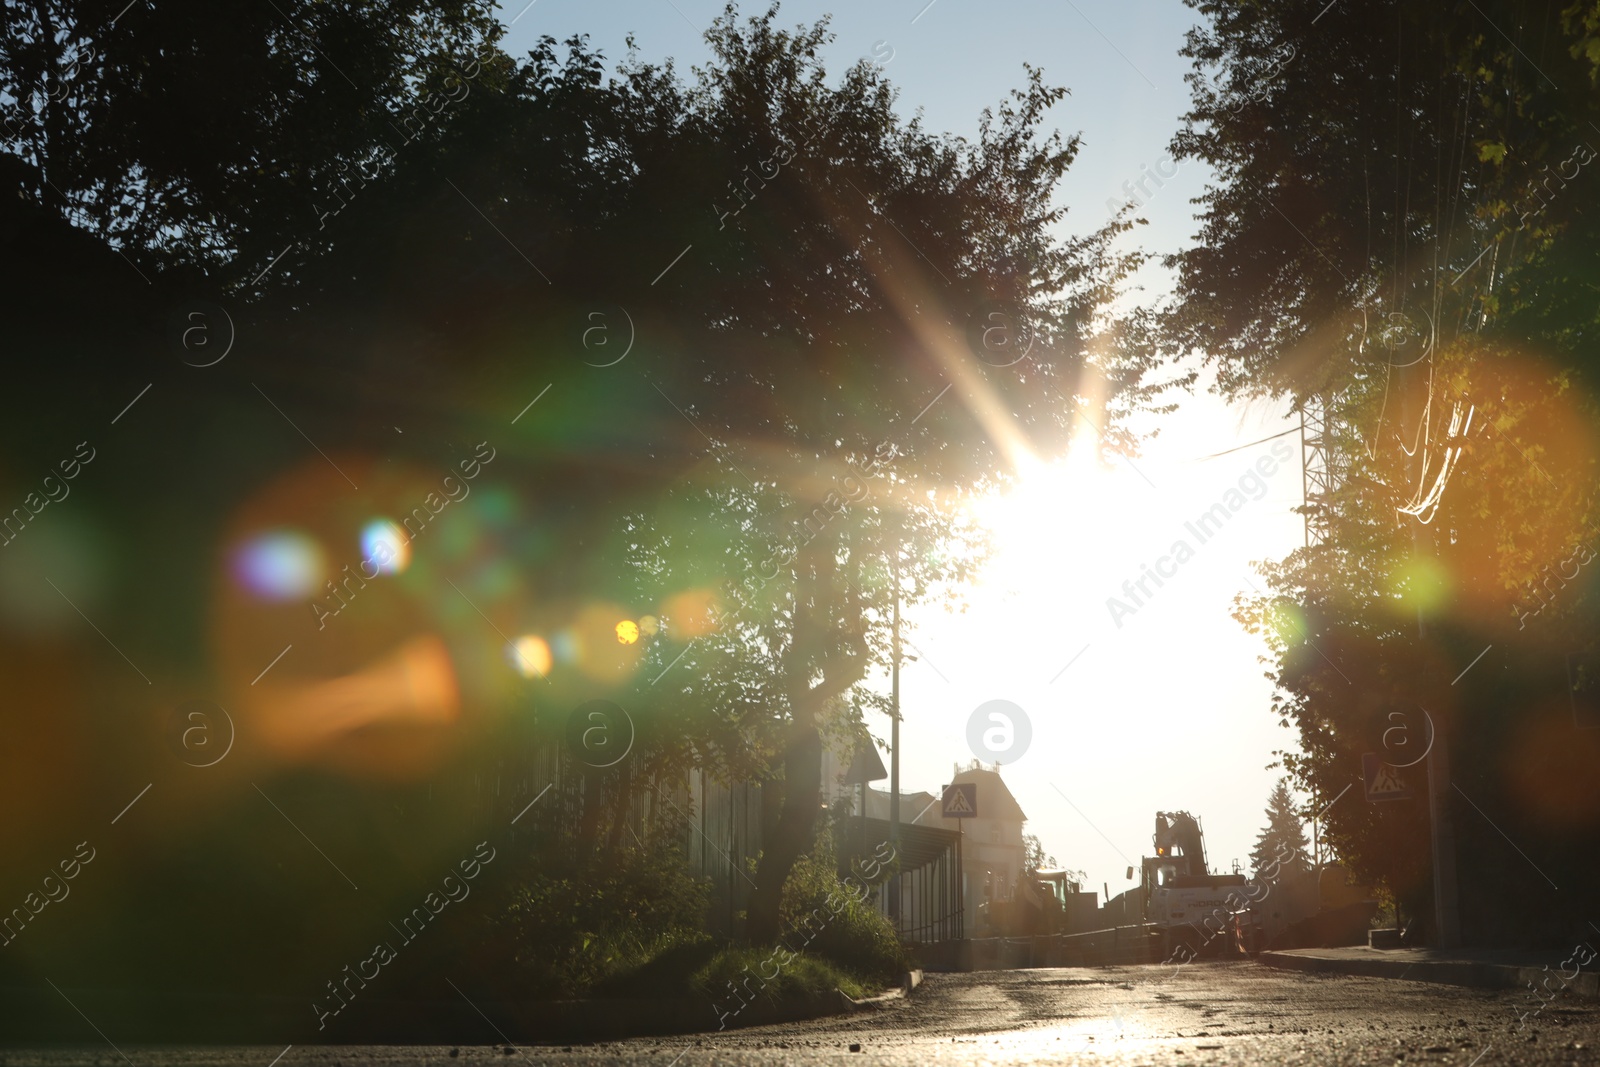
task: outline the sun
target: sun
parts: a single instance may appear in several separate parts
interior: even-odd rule
[[[1030,465],[1011,486],[973,501],[973,516],[989,535],[992,553],[979,579],[980,585],[996,593],[1038,591],[1042,583],[1060,593],[1083,584],[1093,570],[1092,563],[1130,515],[1126,484],[1084,450],[1078,450],[1072,459]]]

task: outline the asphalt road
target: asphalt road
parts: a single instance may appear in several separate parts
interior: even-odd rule
[[[1090,1064],[1273,1065],[1374,1064],[1535,1065],[1600,1064],[1600,1004],[1558,997],[1518,1030],[1518,1017],[1532,1007],[1526,991],[1483,991],[1414,982],[1278,971],[1250,962],[1195,963],[1177,969],[1167,966],[1002,971],[931,976],[911,999],[874,1013],[692,1037],[641,1039],[574,1046],[326,1046],[189,1048],[94,1045],[67,1049],[0,1049],[0,1064],[69,1067],[92,1065],[270,1067],[322,1067],[500,1064],[651,1065],[662,1067],[749,1064]]]

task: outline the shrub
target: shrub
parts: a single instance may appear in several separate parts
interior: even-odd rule
[[[728,948],[726,942],[702,934],[699,939],[682,941],[672,945],[636,969],[616,974],[593,988],[594,996],[606,998],[643,999],[682,997],[686,988],[693,988],[692,978],[719,954]]]
[[[891,922],[876,910],[877,888],[868,886],[857,874],[846,880],[839,877],[832,833],[823,831],[811,853],[796,863],[785,885],[780,914],[785,932],[781,939],[790,949],[800,949],[836,964],[871,984],[883,985],[895,983],[908,966],[908,957]]]
[[[610,978],[635,970],[670,949],[704,940],[703,923],[709,895],[708,883],[691,875],[678,848],[659,846],[649,849],[624,848],[610,853],[554,856],[549,848],[529,859],[486,922],[496,958],[491,965],[511,987],[530,997],[579,996]]]
[[[859,979],[828,960],[801,953],[790,953],[781,948],[730,948],[720,952],[689,976],[688,986],[693,992],[712,1001],[723,1011],[732,1011],[753,998],[771,1001],[782,1001],[823,994],[838,989],[857,1000],[871,992]]]

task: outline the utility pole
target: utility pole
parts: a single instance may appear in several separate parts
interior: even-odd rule
[[[898,856],[900,811],[900,665],[901,657],[900,634],[900,532],[897,523],[891,565],[894,598],[892,621],[891,763],[890,770],[890,842],[893,855]],[[900,880],[897,872],[891,879],[890,896],[890,917],[898,922],[900,914]]]
[[[1317,807],[1319,800],[1317,787],[1313,782],[1313,808],[1319,811],[1312,821],[1313,837],[1313,865],[1319,876],[1319,899],[1320,897],[1320,874],[1321,868],[1319,831],[1320,811]]]
[[[1449,739],[1443,724],[1435,721],[1433,739],[1426,760],[1431,838],[1431,858],[1434,875],[1435,938],[1440,948],[1455,948],[1461,945],[1455,841],[1450,795]],[[1306,398],[1300,407],[1302,455],[1303,501],[1308,506],[1315,499],[1327,500],[1342,481],[1343,471],[1336,445],[1332,395],[1322,394]],[[1330,535],[1329,522],[1324,511],[1306,511],[1305,540],[1307,547],[1328,543]],[[1416,407],[1412,388],[1402,389],[1402,427],[1409,427]],[[1412,533],[1414,551],[1420,554],[1424,548],[1423,528],[1413,520]],[[1418,647],[1426,643],[1428,627],[1420,604],[1418,610]],[[1314,844],[1320,866],[1320,843],[1314,836]]]
[[[1432,827],[1432,858],[1434,870],[1434,891],[1438,947],[1447,949],[1460,948],[1462,941],[1460,927],[1454,826],[1450,805],[1450,774],[1448,756],[1449,740],[1436,722],[1434,744],[1427,755],[1430,820]]]
[[[1434,722],[1426,761],[1434,898],[1434,948],[1458,949],[1461,945],[1455,841],[1450,795],[1449,742],[1444,713]],[[1416,612],[1419,654],[1426,657],[1428,632],[1424,610],[1420,601]],[[1411,530],[1414,555],[1421,556],[1428,547],[1421,523],[1411,516]],[[1402,427],[1409,426],[1415,407],[1412,389],[1404,389],[1402,404]],[[1427,459],[1425,451],[1420,450],[1424,472]],[[1422,418],[1429,418],[1429,409],[1425,406]],[[1434,672],[1428,672],[1426,678],[1431,679]]]

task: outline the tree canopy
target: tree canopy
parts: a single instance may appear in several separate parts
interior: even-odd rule
[[[1508,879],[1548,888],[1530,868],[1480,862],[1505,850],[1481,815],[1566,855],[1565,829],[1600,826],[1600,795],[1537,784],[1532,767],[1593,752],[1592,736],[1570,729],[1564,659],[1592,645],[1593,579],[1578,562],[1595,529],[1597,265],[1594,259],[1597,126],[1592,13],[1577,3],[1562,11],[1511,3],[1459,3],[1428,11],[1387,3],[1338,3],[1323,11],[1274,5],[1192,2],[1209,21],[1190,35],[1192,107],[1173,149],[1213,166],[1196,246],[1173,257],[1180,282],[1161,324],[1170,354],[1201,352],[1226,397],[1281,397],[1329,432],[1307,460],[1327,462],[1333,488],[1305,501],[1312,541],[1282,561],[1263,564],[1271,594],[1241,600],[1238,617],[1270,641],[1278,690],[1273,713],[1298,730],[1299,750],[1283,756],[1300,789],[1330,798],[1358,779],[1362,754],[1379,753],[1418,789],[1418,800],[1377,807],[1346,801],[1327,813],[1328,840],[1367,877],[1383,880],[1415,911],[1431,912],[1423,756],[1437,731],[1456,760],[1452,787],[1464,874],[1463,907],[1487,912]],[[1551,832],[1555,793],[1561,794],[1563,832]]]
[[[781,29],[776,7],[746,20],[730,5],[708,33],[713,58],[690,78],[630,55],[613,67],[583,39],[543,39],[523,58],[506,57],[483,4],[269,5],[226,27],[191,31],[185,7],[106,11],[103,5],[33,5],[34,29],[7,45],[5,92],[20,102],[7,162],[22,178],[21,225],[123,277],[109,306],[145,361],[165,360],[151,400],[175,395],[229,432],[203,452],[185,447],[195,428],[173,420],[122,444],[119,463],[170,472],[165,486],[130,485],[107,503],[149,564],[107,595],[108,618],[128,619],[181,572],[190,624],[142,629],[129,651],[217,681],[226,703],[261,721],[323,681],[370,665],[382,645],[436,635],[449,654],[476,729],[490,731],[529,701],[549,732],[582,700],[603,696],[628,707],[640,730],[635,759],[611,775],[673,776],[692,763],[781,790],[785,806],[757,873],[750,934],[772,940],[786,873],[812,845],[824,738],[860,735],[863,712],[886,707],[862,682],[889,660],[892,605],[944,596],[982,554],[960,507],[968,495],[1062,449],[1085,418],[1117,449],[1136,448],[1125,415],[1161,405],[1152,354],[1106,310],[1139,258],[1110,250],[1126,219],[1077,235],[1054,193],[1080,142],[1046,130],[1049,112],[1067,93],[1031,69],[968,139],[934,133],[898,114],[894,88],[870,61],[830,74],[820,60],[827,24]],[[433,549],[323,636],[311,614],[245,612],[190,571],[251,522],[286,516],[317,532],[403,512],[430,489],[425,473],[484,439],[493,466]],[[201,296],[237,324],[237,348],[205,378],[172,362],[169,309]],[[591,670],[523,682],[507,671],[502,642],[536,624],[558,631],[564,610],[592,654]],[[19,332],[41,353],[93,351],[88,327],[59,332],[44,308],[19,306]],[[623,648],[582,621],[614,607],[649,622]],[[303,650],[257,686],[245,667],[296,641]],[[175,533],[163,523],[181,494],[199,521]],[[135,366],[109,369],[131,396],[146,379]],[[234,51],[243,73],[232,83],[214,68]],[[163,48],[195,59],[189,66],[155,61]],[[65,357],[36,372],[53,380],[67,374]]]
[[[1286,778],[1280,778],[1269,796],[1266,811],[1267,822],[1250,854],[1251,870],[1257,878],[1269,867],[1290,871],[1307,869],[1309,865],[1304,854],[1307,842]]]

